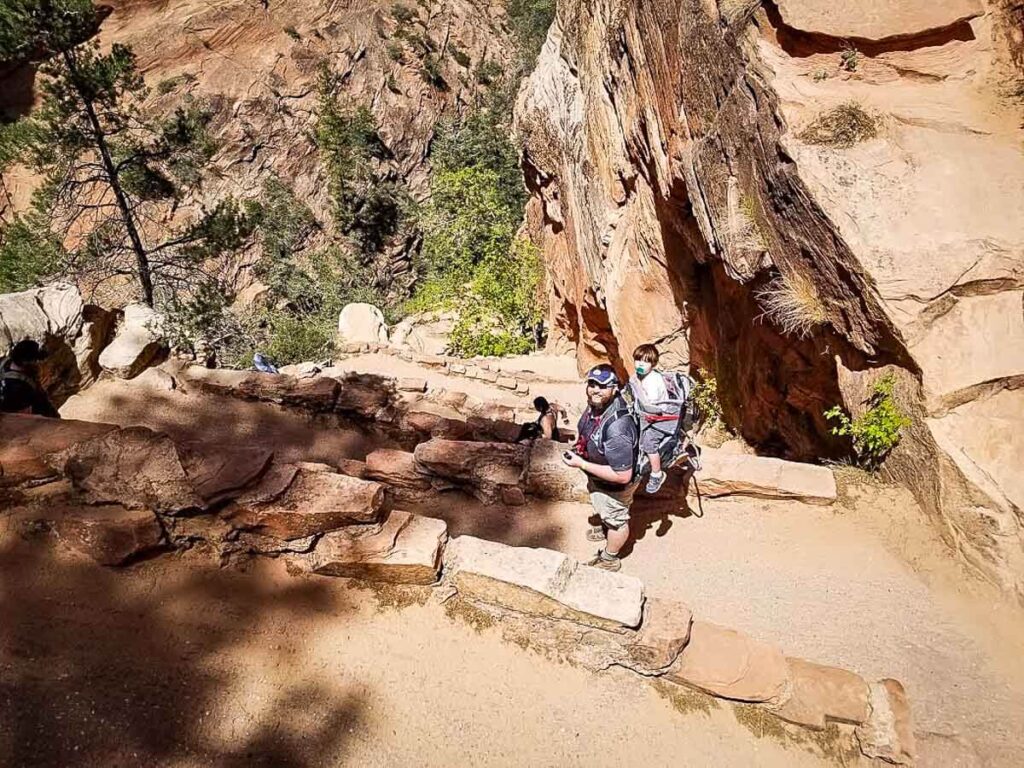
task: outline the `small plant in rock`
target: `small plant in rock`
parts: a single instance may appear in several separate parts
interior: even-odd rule
[[[400,63],[404,62],[404,50],[401,44],[391,40],[386,47],[386,52],[389,58],[394,61]]]
[[[432,54],[428,54],[423,59],[421,73],[424,80],[438,90],[447,90],[447,83],[442,72],[440,62],[436,56]]]
[[[301,41],[302,38],[301,35],[294,26],[290,25],[285,27],[283,31],[291,38],[296,41]]]
[[[846,149],[877,136],[877,127],[875,119],[856,103],[849,102],[821,113],[797,138],[808,144],[829,146],[842,149]]]
[[[838,404],[824,413],[825,418],[833,424],[831,431],[833,435],[850,437],[859,465],[871,471],[875,471],[899,442],[902,430],[910,426],[912,421],[900,408],[895,399],[895,377],[890,373],[885,375],[876,382],[869,397],[865,402],[866,409],[862,415],[852,419]]]
[[[701,416],[701,430],[707,429],[723,423],[721,404],[718,397],[716,379],[710,372],[703,368],[698,368],[696,382],[693,392],[693,396]]]
[[[449,50],[453,59],[461,66],[465,68],[469,68],[471,64],[471,60],[469,56],[460,49],[453,43],[449,45]]]
[[[767,317],[786,334],[804,338],[808,337],[815,327],[826,323],[828,319],[826,308],[812,282],[801,275],[794,273],[790,275],[778,275],[759,290],[755,292],[755,296],[764,311],[762,317]]]
[[[851,72],[856,71],[860,61],[860,52],[851,45],[842,50],[840,54],[840,69],[844,71]]]
[[[389,74],[386,79],[385,84],[389,91],[396,94],[401,94],[402,92],[393,74]]]
[[[408,24],[418,19],[417,13],[412,9],[400,3],[395,3],[392,8],[392,15],[399,24]]]
[[[502,67],[498,63],[491,60],[488,60],[481,63],[476,69],[474,73],[477,81],[483,85],[489,85],[496,82],[501,76],[503,72]]]
[[[815,82],[820,82],[825,80],[829,78],[829,75],[827,71],[823,69],[820,69],[815,71],[812,77]]]

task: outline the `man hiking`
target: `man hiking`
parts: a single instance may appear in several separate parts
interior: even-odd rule
[[[621,568],[619,553],[628,540],[630,511],[636,483],[634,475],[639,441],[637,426],[627,405],[618,392],[619,380],[613,368],[605,363],[594,367],[588,374],[586,388],[588,405],[580,419],[575,452],[564,452],[563,461],[569,466],[583,470],[588,475],[588,489],[592,506],[602,525],[591,528],[587,535],[589,541],[604,542],[604,547],[588,565],[616,572]]]
[[[14,345],[7,357],[0,360],[0,413],[28,413],[55,418],[59,418],[59,414],[52,404],[38,381],[38,364],[45,357],[37,342],[30,340],[23,340]]]

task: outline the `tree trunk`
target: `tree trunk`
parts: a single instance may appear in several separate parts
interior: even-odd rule
[[[79,75],[74,57],[70,51],[64,51],[63,57],[79,95],[83,102],[108,181],[113,192],[137,262],[137,274],[142,292],[142,297],[145,304],[152,307],[154,300],[151,270],[147,253],[129,207],[127,198],[120,183],[118,171],[113,161],[106,139],[106,135],[100,123],[92,101],[79,86]]]

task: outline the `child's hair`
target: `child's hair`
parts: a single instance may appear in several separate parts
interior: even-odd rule
[[[633,354],[633,359],[650,363],[652,366],[656,366],[659,361],[660,355],[655,345],[651,344],[642,344],[636,348]]]

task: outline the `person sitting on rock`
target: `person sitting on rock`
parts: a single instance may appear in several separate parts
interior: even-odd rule
[[[636,484],[634,475],[639,439],[637,427],[630,409],[618,391],[619,380],[611,365],[601,364],[591,369],[587,377],[586,389],[588,405],[579,421],[579,430],[574,452],[564,452],[563,459],[565,464],[582,470],[587,474],[590,502],[601,523],[586,534],[589,540],[604,543],[604,547],[588,565],[616,572],[622,567],[619,554],[628,540],[630,511]]]
[[[568,419],[566,410],[556,403],[551,403],[545,398],[540,396],[534,399],[533,404],[539,415],[535,421],[523,424],[516,442],[534,439],[538,437],[561,442],[562,437],[558,427],[559,416],[564,421]]]
[[[40,385],[38,379],[38,363],[46,358],[38,343],[30,338],[16,343],[7,357],[0,361],[0,412],[9,413],[26,413],[55,418],[60,418],[59,414]]]

